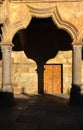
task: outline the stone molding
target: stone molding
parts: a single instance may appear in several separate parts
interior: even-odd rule
[[[3,36],[2,37],[2,41],[4,42],[8,41],[12,41],[13,37],[14,37],[15,33],[21,29],[22,29],[26,28],[29,24],[32,18],[33,17],[42,18],[46,18],[51,17],[53,21],[58,28],[66,30],[70,35],[71,35],[72,39],[76,40],[77,29],[72,24],[61,19],[60,15],[58,11],[58,8],[56,7],[49,8],[45,8],[41,9],[35,8],[32,7],[27,5],[27,11],[23,14],[25,15],[24,19],[22,19],[18,22],[17,22],[12,25],[11,26],[8,19],[5,20],[5,21],[3,25],[4,25],[2,29]]]
[[[65,21],[62,19],[58,10],[58,7],[57,6],[50,8],[51,7],[44,9],[46,8],[40,9],[29,6],[28,7],[30,12],[32,16],[43,18],[46,17],[51,17],[53,21],[55,24],[55,26],[56,24],[58,28],[66,30],[70,35],[71,35],[72,39],[76,39],[77,30],[74,25],[73,25],[69,22]]]
[[[15,3],[13,2],[17,3],[19,2],[20,3],[26,3],[31,2],[29,3],[36,2],[34,3],[40,2],[38,3],[43,2],[47,2],[45,3],[50,2],[83,2],[83,0],[11,0],[9,1]]]

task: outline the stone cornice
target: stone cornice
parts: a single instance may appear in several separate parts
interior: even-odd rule
[[[83,0],[9,0],[10,2],[17,3],[31,3],[29,2],[33,3],[33,2],[37,3],[46,2],[44,3],[48,2],[46,3],[50,2],[48,3],[55,2],[83,2]]]

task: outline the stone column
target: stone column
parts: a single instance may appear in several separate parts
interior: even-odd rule
[[[81,68],[82,54],[82,45],[73,45],[72,58],[72,86],[70,94],[70,98],[69,103],[72,105],[81,105],[82,101],[81,91],[82,91],[81,75]]]
[[[2,90],[3,92],[7,92],[12,93],[12,89],[11,80],[11,55],[12,45],[10,44],[1,44],[2,56]]]
[[[75,85],[80,87],[81,89],[81,68],[82,54],[82,45],[73,45],[72,59],[72,85]]]

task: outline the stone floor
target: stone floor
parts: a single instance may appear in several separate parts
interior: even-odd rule
[[[0,109],[0,130],[83,130],[83,107],[74,106],[72,107],[68,105],[68,99],[69,97],[65,95],[64,96],[60,95],[15,95],[15,104],[13,107],[9,107],[1,106]]]

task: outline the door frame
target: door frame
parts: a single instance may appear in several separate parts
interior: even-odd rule
[[[60,65],[61,67],[61,93],[63,93],[63,64],[58,64],[52,63],[54,64],[50,63],[45,64],[43,65]],[[44,70],[45,70],[45,69],[44,68]]]

